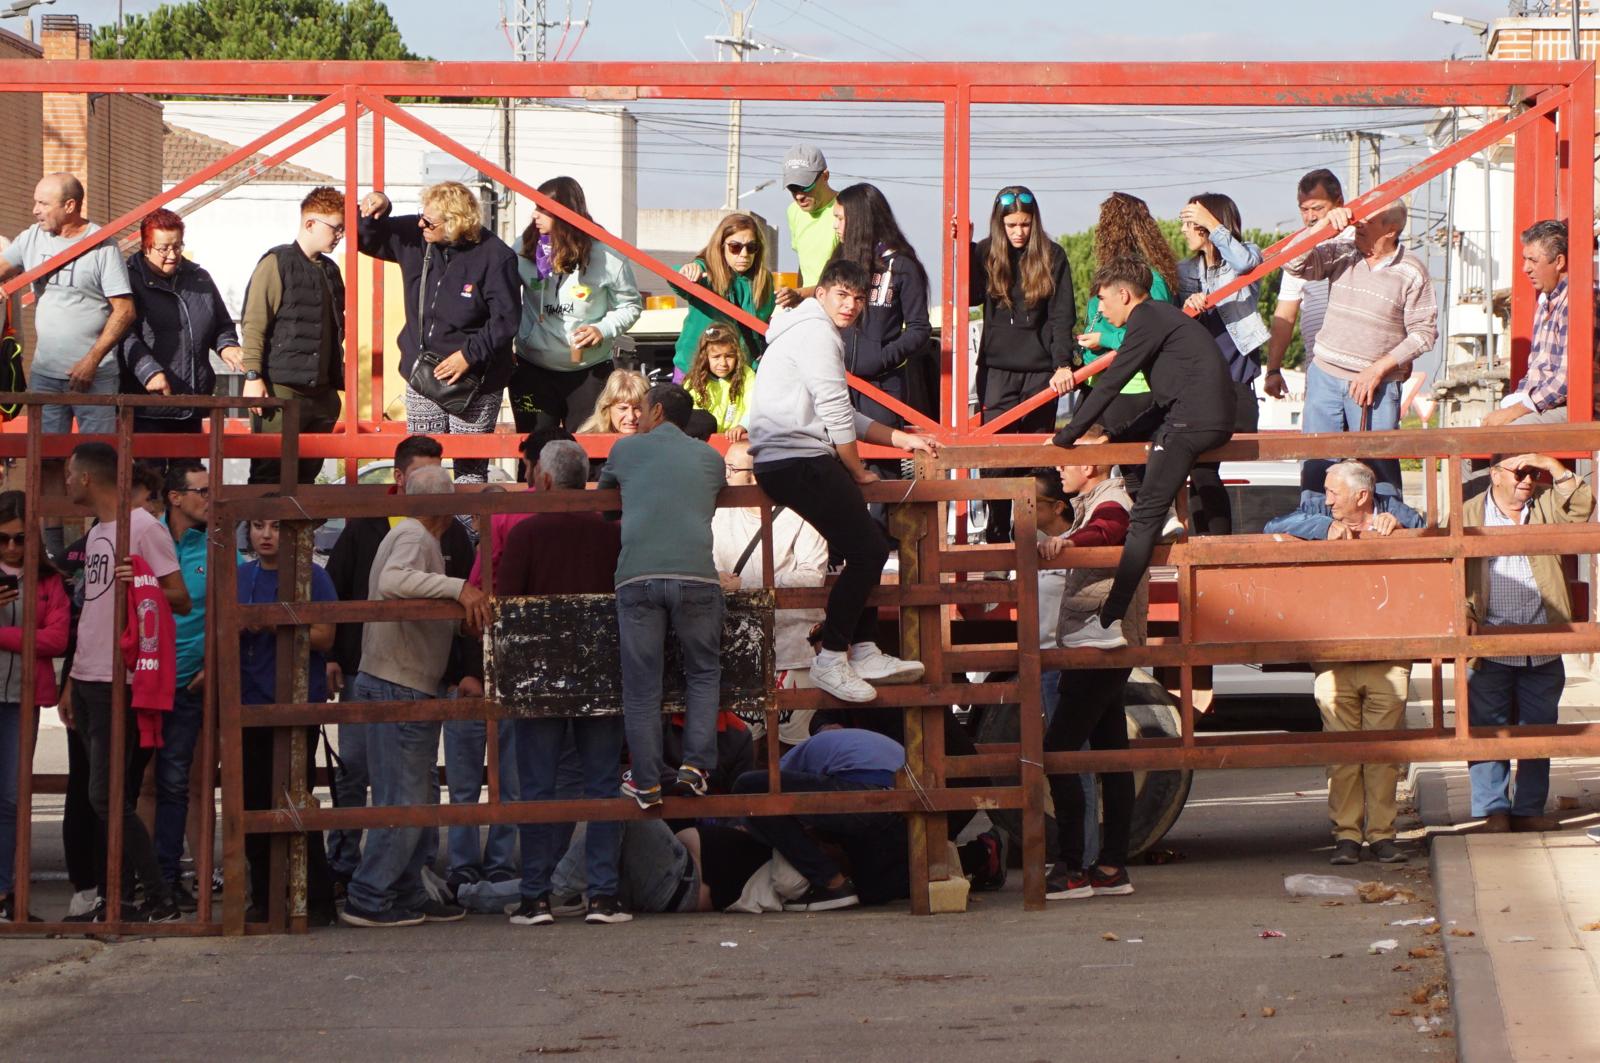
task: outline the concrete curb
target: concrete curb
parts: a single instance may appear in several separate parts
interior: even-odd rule
[[[1449,827],[1455,825],[1450,813],[1447,782],[1444,773],[1433,766],[1419,766],[1414,769],[1412,784],[1413,802],[1420,820],[1427,827]]]
[[[1482,937],[1459,938],[1442,932],[1450,988],[1459,1063],[1509,1063],[1513,1060],[1492,959]],[[1467,929],[1478,930],[1479,923],[1471,861],[1466,837],[1442,836],[1433,839],[1430,859],[1439,923],[1446,929],[1453,923]]]

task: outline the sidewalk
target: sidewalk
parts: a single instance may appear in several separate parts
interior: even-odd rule
[[[1600,1060],[1600,881],[1600,847],[1586,838],[1585,828],[1600,824],[1600,759],[1565,758],[1552,761],[1549,813],[1562,819],[1563,830],[1546,834],[1473,835],[1468,781],[1465,763],[1417,766],[1413,783],[1417,809],[1432,839],[1432,866],[1441,925],[1473,935],[1443,933],[1461,1063]],[[1561,722],[1600,721],[1600,683],[1574,676],[1569,679],[1561,714]]]

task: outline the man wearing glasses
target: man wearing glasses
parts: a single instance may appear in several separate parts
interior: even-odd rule
[[[821,150],[810,144],[799,144],[788,151],[783,164],[783,183],[794,200],[787,209],[791,246],[798,257],[801,288],[779,288],[776,293],[777,306],[791,309],[813,294],[817,278],[836,248],[838,240],[833,224],[832,209],[836,194],[829,184],[828,164]]]
[[[260,260],[247,287],[242,322],[242,362],[245,372],[243,396],[299,399],[301,432],[327,432],[336,425],[341,409],[340,391],[343,385],[344,287],[341,271],[331,255],[344,236],[344,195],[325,185],[311,191],[302,202],[299,226],[294,241],[271,249]],[[249,483],[277,483],[280,463],[273,459],[252,459]],[[254,430],[271,434],[282,433],[282,411],[255,410]],[[297,482],[314,483],[323,459],[300,459]]]
[[[1595,506],[1590,486],[1550,456],[1496,454],[1490,469],[1490,489],[1464,504],[1463,517],[1465,527],[1501,527],[1589,522]],[[1468,561],[1468,608],[1475,629],[1511,625],[1565,625],[1571,622],[1571,606],[1560,557],[1553,555],[1512,555],[1473,559]],[[1469,715],[1472,726],[1520,725],[1556,724],[1565,675],[1561,656],[1550,654],[1479,658],[1469,680]],[[1554,830],[1559,823],[1543,814],[1549,787],[1549,760],[1519,759],[1513,788],[1508,760],[1470,762],[1472,816],[1485,819],[1485,832]]]

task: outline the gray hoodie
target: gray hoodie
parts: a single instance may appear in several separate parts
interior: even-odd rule
[[[846,380],[843,343],[839,332],[816,299],[806,299],[798,308],[774,318],[767,334],[767,348],[758,369],[748,422],[749,444],[753,462],[759,466],[798,458],[835,457],[837,447],[863,438],[873,419],[854,410]]]

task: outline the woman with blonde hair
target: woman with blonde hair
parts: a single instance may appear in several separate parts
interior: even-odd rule
[[[645,396],[650,382],[640,373],[629,370],[618,370],[610,374],[597,400],[591,415],[578,429],[579,434],[612,434],[629,435],[637,432]]]
[[[770,321],[776,305],[773,277],[767,266],[765,243],[760,222],[746,213],[727,214],[695,260],[678,270],[685,278],[710,290],[762,321]],[[745,325],[733,322],[726,314],[690,296],[689,307],[675,350],[675,375],[681,379],[690,372],[702,333],[711,324],[721,322],[737,330],[746,353],[752,362],[758,361],[765,348],[764,336]]]
[[[420,214],[391,217],[392,203],[384,192],[370,192],[360,203],[358,246],[364,254],[401,265],[407,317],[398,337],[401,375],[406,379],[407,428],[414,434],[492,433],[514,362],[512,348],[521,314],[521,290],[514,251],[482,225],[482,212],[476,195],[462,183],[449,181],[422,190]],[[457,481],[484,482],[488,463],[482,458],[454,462]]]

